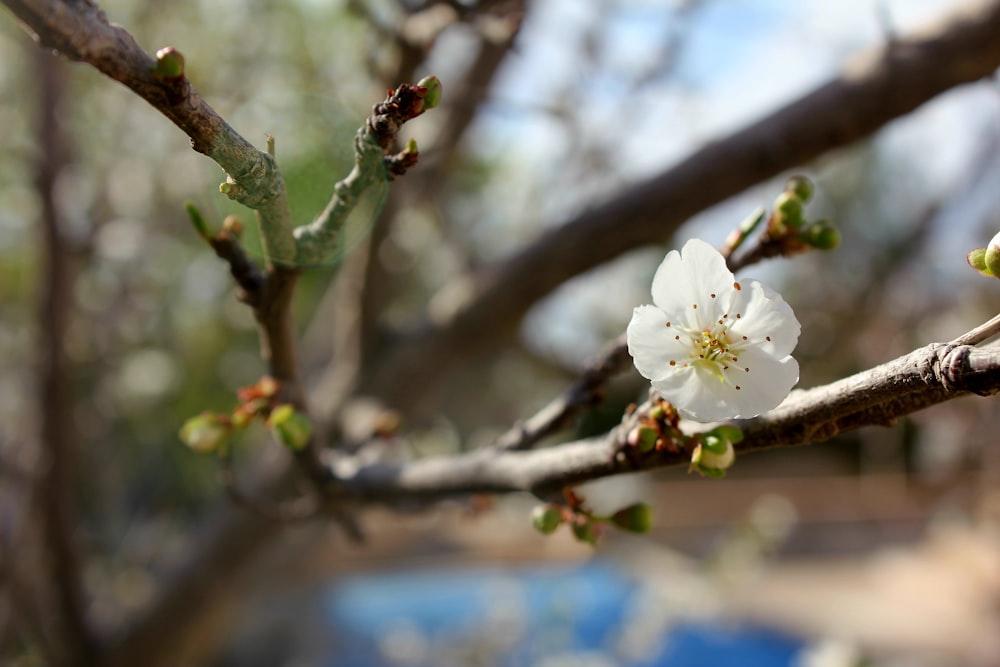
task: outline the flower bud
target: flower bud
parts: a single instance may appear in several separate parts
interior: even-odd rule
[[[635,533],[645,533],[649,531],[652,525],[652,511],[650,506],[645,503],[636,503],[614,513],[611,518],[611,522],[618,527],[624,530]]]
[[[311,438],[313,430],[309,418],[303,413],[296,411],[292,405],[284,404],[272,410],[268,420],[268,424],[275,438],[288,448],[294,451],[299,451],[305,448]]]
[[[185,66],[184,56],[172,46],[168,46],[157,51],[156,56],[155,75],[162,79],[176,79],[184,76]]]
[[[987,249],[985,248],[977,248],[967,254],[967,261],[970,266],[985,276],[993,277],[994,275],[987,266],[985,260]]]
[[[637,447],[643,453],[651,451],[655,447],[659,434],[657,430],[646,426],[637,426],[628,433],[627,441],[629,445]]]
[[[731,441],[710,433],[702,435],[700,444],[696,446],[692,453],[691,466],[704,474],[716,477],[724,476],[725,470],[732,466],[735,460],[735,452]]]
[[[423,98],[424,106],[424,110],[434,109],[440,102],[443,91],[442,85],[439,79],[435,76],[429,76],[421,79],[416,85],[427,89]]]
[[[563,514],[558,507],[551,505],[541,505],[534,508],[532,514],[532,523],[535,529],[545,535],[552,534],[559,526],[563,521]]]
[[[801,227],[804,222],[803,215],[803,202],[795,193],[784,192],[775,199],[775,214],[781,224],[794,228]]]
[[[832,250],[839,246],[841,239],[839,230],[828,220],[823,219],[815,222],[802,231],[801,237],[804,242],[817,249],[824,250]]]
[[[587,543],[593,546],[596,545],[599,534],[597,527],[591,519],[582,517],[571,524],[571,529],[575,538],[579,541]]]
[[[188,419],[182,426],[179,432],[180,439],[192,450],[201,454],[209,454],[217,451],[227,443],[233,428],[225,416],[206,411],[195,417]]]
[[[796,195],[802,202],[807,202],[812,196],[814,189],[813,183],[806,177],[801,175],[791,176],[786,183],[785,190]]]
[[[995,276],[1000,276],[1000,233],[997,233],[991,240],[985,251],[984,262],[987,269]]]

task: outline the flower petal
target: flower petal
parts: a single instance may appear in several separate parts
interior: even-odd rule
[[[738,296],[734,297],[734,306],[743,316],[732,325],[733,333],[748,337],[756,348],[776,358],[781,358],[791,354],[797,343],[801,327],[791,308],[778,293],[754,280],[741,282],[743,289]],[[743,301],[737,306],[735,302]]]
[[[639,373],[650,380],[659,380],[674,371],[668,364],[668,359],[672,356],[681,356],[685,351],[667,325],[667,316],[663,311],[653,305],[644,305],[635,308],[626,333],[629,352]]]
[[[723,312],[723,304],[728,303],[733,290],[734,276],[728,269],[722,255],[708,243],[699,239],[692,239],[686,242],[680,253],[675,250],[669,252],[657,270],[652,283],[652,296],[655,305],[687,326],[700,329],[713,323]],[[698,303],[700,310],[691,307]]]
[[[705,370],[689,366],[677,370],[673,373],[659,380],[652,381],[652,385],[664,398],[675,406],[683,417],[703,422],[727,420],[734,417],[731,394],[736,394],[735,390],[727,386],[717,377]]]
[[[779,359],[771,356],[761,349],[751,348],[741,353],[740,362],[752,369],[739,380],[741,388],[733,402],[737,410],[735,417],[744,419],[754,417],[778,406],[787,396],[799,379],[799,367],[797,362],[791,355]]]

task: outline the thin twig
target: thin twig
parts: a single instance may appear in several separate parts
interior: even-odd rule
[[[576,382],[562,395],[555,399],[526,421],[519,423],[495,440],[494,447],[501,451],[516,451],[529,449],[544,438],[557,432],[569,423],[579,412],[601,403],[603,386],[610,378],[626,369],[630,359],[624,335],[609,342],[599,357],[584,370]]]

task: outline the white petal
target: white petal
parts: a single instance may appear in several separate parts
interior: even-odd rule
[[[650,380],[658,380],[674,372],[674,368],[669,365],[669,359],[683,356],[686,352],[685,348],[676,340],[674,331],[666,325],[668,316],[656,306],[644,305],[635,308],[626,333],[629,352],[639,373]]]
[[[783,401],[797,382],[799,377],[799,367],[797,361],[791,356],[777,359],[760,350],[750,349],[740,354],[740,363],[752,369],[739,379],[740,390],[737,397],[732,399],[737,411],[735,418],[750,418],[771,410]]]
[[[683,417],[703,422],[720,421],[739,418],[745,419],[755,417],[779,405],[788,394],[798,379],[798,363],[790,356],[778,360],[759,352],[746,351],[740,361],[752,369],[747,373],[733,369],[729,382],[724,382],[708,370],[691,368],[685,368],[652,382],[653,387],[677,408]]]
[[[734,298],[734,302],[741,302],[738,306],[734,303],[731,307],[738,308],[741,313],[741,318],[735,322],[732,328],[733,333],[748,337],[755,346],[775,358],[781,358],[791,354],[797,343],[801,327],[791,308],[778,293],[755,281],[741,281],[743,288],[739,296]]]
[[[728,303],[734,282],[733,274],[729,271],[721,254],[710,245],[699,239],[691,239],[685,244],[680,253],[673,251],[669,252],[655,274],[651,290],[654,303],[671,317],[693,328],[703,328],[716,320],[723,311],[723,304]],[[691,307],[697,303],[700,311]]]
[[[720,421],[733,418],[735,414],[731,394],[737,394],[735,390],[727,386],[716,376],[705,370],[689,367],[677,370],[674,374],[657,381],[652,381],[652,385],[664,398],[675,406],[683,417],[703,422]]]

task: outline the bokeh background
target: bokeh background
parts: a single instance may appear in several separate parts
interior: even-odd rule
[[[724,482],[672,470],[602,482],[580,490],[600,510],[644,499],[656,508],[655,530],[645,538],[611,534],[594,550],[562,534],[544,538],[530,529],[531,498],[459,501],[420,511],[364,510],[367,545],[349,545],[334,527],[314,523],[287,528],[225,594],[232,600],[184,653],[187,665],[988,665],[1000,663],[999,412],[995,400],[970,396],[914,415],[891,428],[866,428],[823,444],[742,457]],[[443,81],[446,106],[406,126],[422,148],[422,164],[354,220],[357,232],[343,258],[306,274],[296,307],[303,338],[303,362],[319,409],[335,404],[346,429],[367,404],[333,399],[355,382],[329,363],[350,346],[344,306],[364,284],[362,356],[375,357],[396,335],[449,308],[462,274],[503,258],[562,221],[829,80],[855,55],[949,13],[948,0],[855,0],[845,3],[768,0],[634,0],[455,3],[226,0],[169,2],[105,0],[101,6],[149,51],[172,44],[186,56],[188,78],[221,115],[258,146],[272,132],[297,220],[309,221],[349,167],[352,134],[387,86],[433,73]],[[31,570],[39,550],[31,482],[46,463],[39,447],[40,421],[51,418],[40,401],[41,196],[35,166],[56,146],[53,198],[67,244],[69,323],[64,338],[71,409],[58,417],[70,424],[77,452],[71,490],[89,614],[110,635],[150,606],[196,543],[204,519],[223,503],[215,462],[187,451],[175,436],[181,422],[204,409],[228,410],[237,389],[263,374],[251,313],[235,300],[226,268],[193,233],[182,204],[194,200],[216,225],[233,207],[216,190],[223,173],[145,102],[86,66],[54,61],[36,47],[6,10],[0,12],[0,366],[0,656],[17,667],[44,664],[44,639],[24,610],[34,609],[44,627],[44,592],[30,585],[21,600],[12,582]],[[818,185],[807,214],[836,220],[844,240],[838,251],[770,262],[747,271],[780,289],[804,325],[797,356],[805,388],[841,378],[933,341],[951,340],[1000,310],[1000,286],[967,268],[964,254],[1000,230],[1000,88],[994,79],[952,89],[876,134],[801,167]],[[756,206],[768,204],[783,188],[782,176],[692,218],[661,246],[636,250],[570,281],[531,309],[511,340],[452,373],[427,397],[406,405],[398,455],[427,456],[481,446],[562,391],[648,297],[649,279],[666,250],[695,235],[717,245]],[[606,405],[578,423],[577,434],[607,430],[645,389],[632,373],[609,387]],[[241,441],[239,454],[249,473],[284,455],[262,436]],[[56,127],[43,123],[42,71],[57,76]]]

